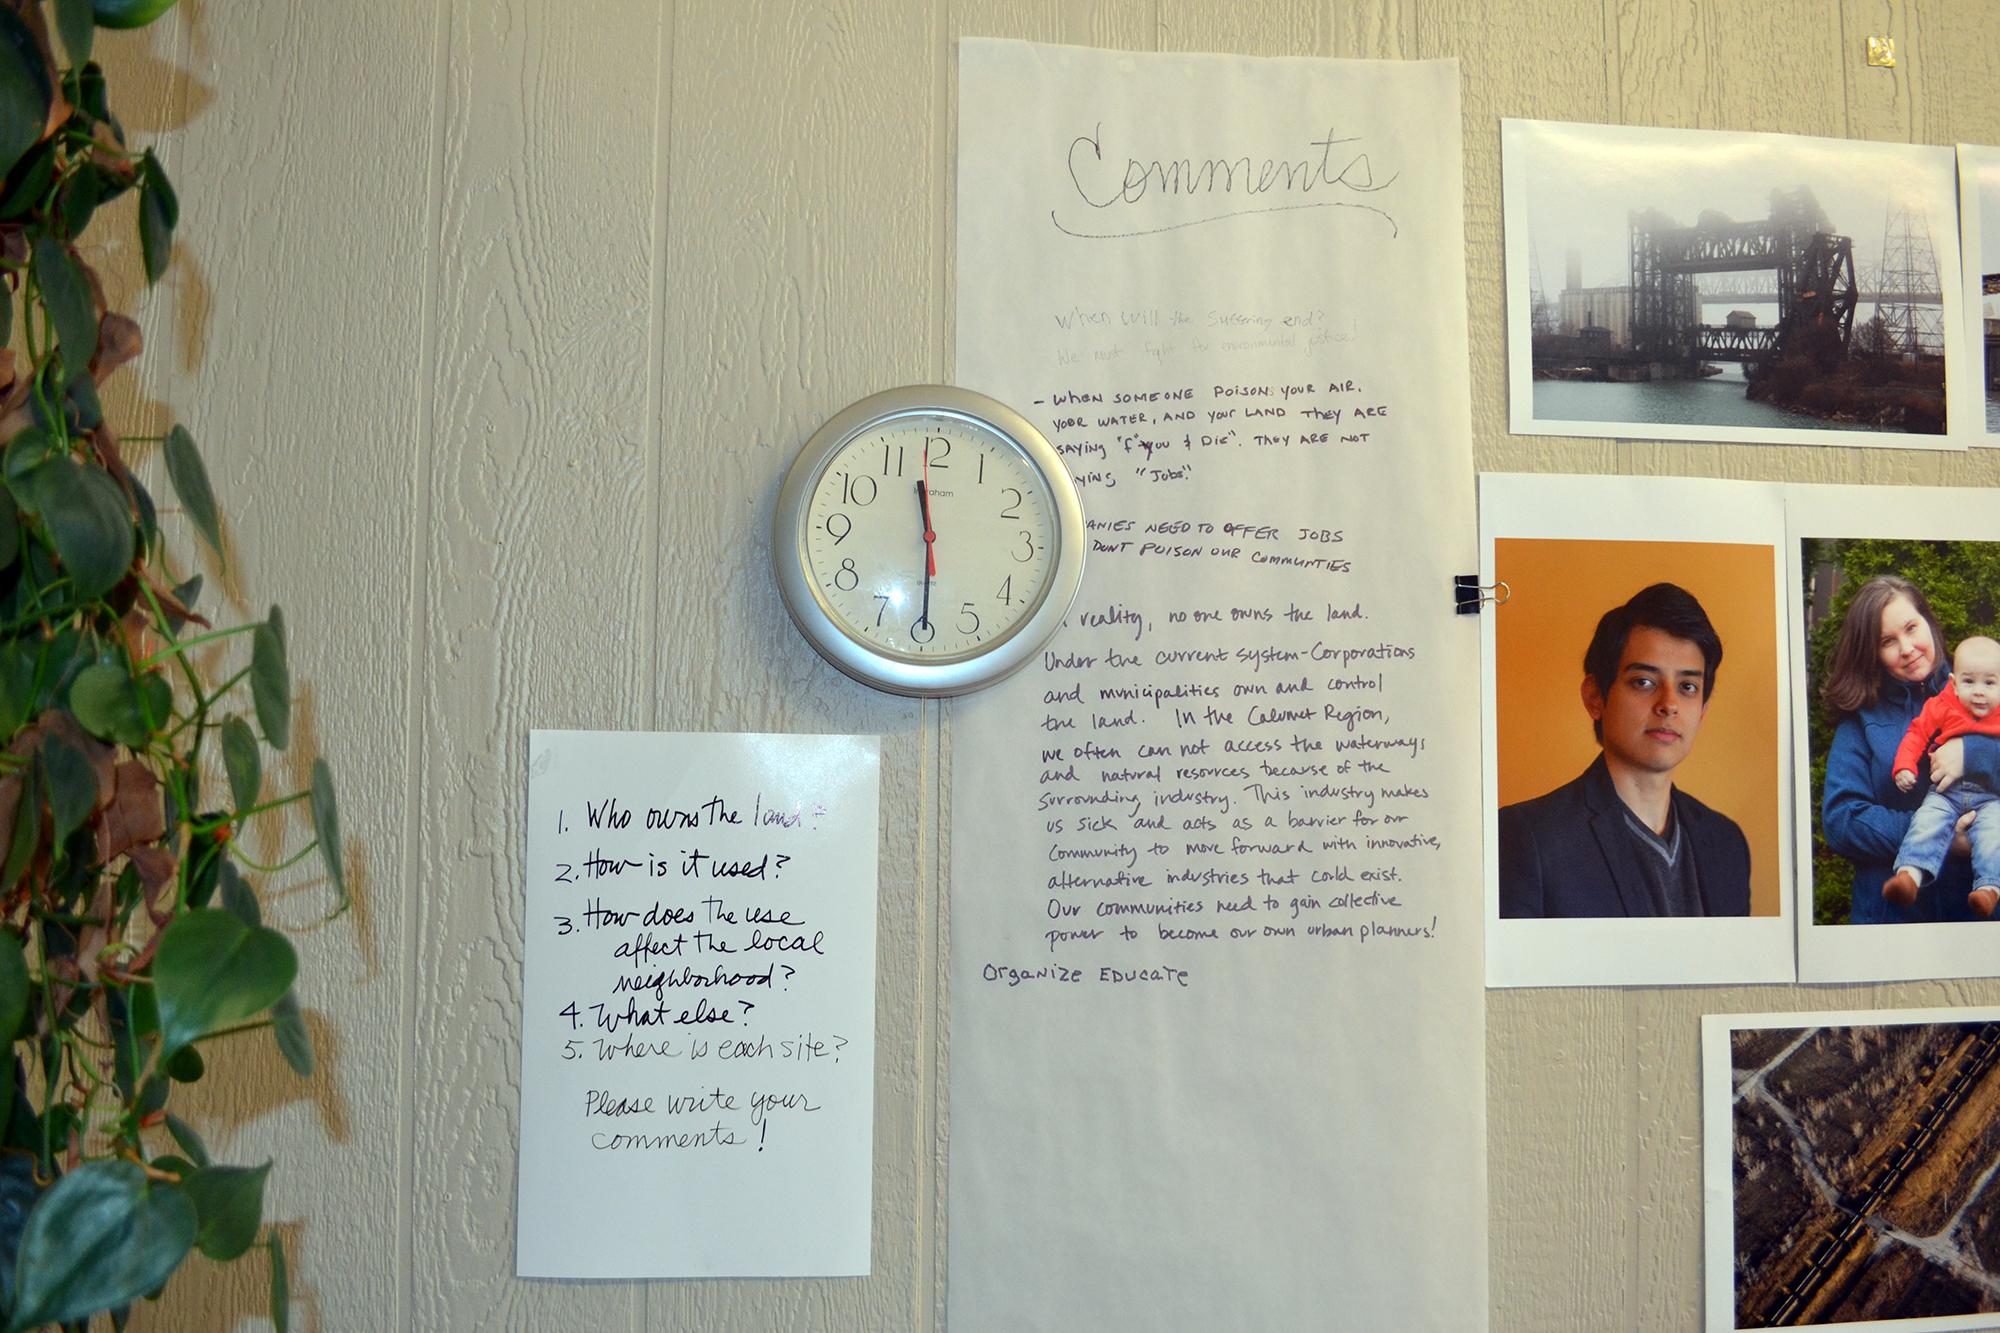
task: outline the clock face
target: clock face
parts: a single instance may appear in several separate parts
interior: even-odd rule
[[[1084,525],[1073,484],[1056,453],[1030,424],[997,402],[966,391],[933,386],[889,391],[858,402],[824,426],[804,448],[781,492],[775,532],[778,584],[795,621],[820,652],[849,674],[884,689],[915,695],[951,694],[989,684],[1024,664],[1060,622],[1081,579]]]
[[[957,659],[1003,641],[1026,621],[1046,595],[1053,566],[1054,515],[1048,485],[1013,441],[977,421],[932,412],[883,419],[835,452],[812,494],[805,559],[816,590],[844,632],[879,651],[915,662]]]

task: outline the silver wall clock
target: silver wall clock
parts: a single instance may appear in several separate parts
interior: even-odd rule
[[[992,684],[1029,662],[1059,625],[1081,584],[1086,530],[1076,487],[1057,452],[1030,422],[1003,404],[972,391],[942,386],[911,386],[881,392],[850,405],[815,432],[790,468],[776,504],[773,547],[777,584],[791,617],[811,644],[840,670],[873,687],[915,697],[959,694]]]

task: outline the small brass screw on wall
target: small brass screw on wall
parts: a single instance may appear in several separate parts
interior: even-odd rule
[[[1897,63],[1894,39],[1890,36],[1869,36],[1866,41],[1866,62],[1869,67],[1886,68],[1894,68]]]

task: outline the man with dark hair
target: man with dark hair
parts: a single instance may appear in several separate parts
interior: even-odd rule
[[[1581,698],[1603,752],[1580,777],[1544,795],[1499,811],[1499,888],[1501,917],[1742,916],[1749,911],[1750,856],[1746,839],[1737,824],[1672,785],[1673,774],[1690,752],[1708,707],[1722,655],[1722,644],[1699,601],[1675,584],[1650,585],[1600,619],[1584,658]]]

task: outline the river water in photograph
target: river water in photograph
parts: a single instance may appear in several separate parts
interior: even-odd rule
[[[2000,395],[1989,392],[1986,401],[1986,429],[1989,434],[2000,434]]]
[[[1720,375],[1694,380],[1666,380],[1636,383],[1552,380],[1533,381],[1534,415],[1544,421],[1616,422],[1684,425],[1697,427],[1886,430],[1894,428],[1831,421],[1747,399],[1741,366],[1729,365]],[[1988,420],[1993,422],[1993,405],[1989,399]]]

